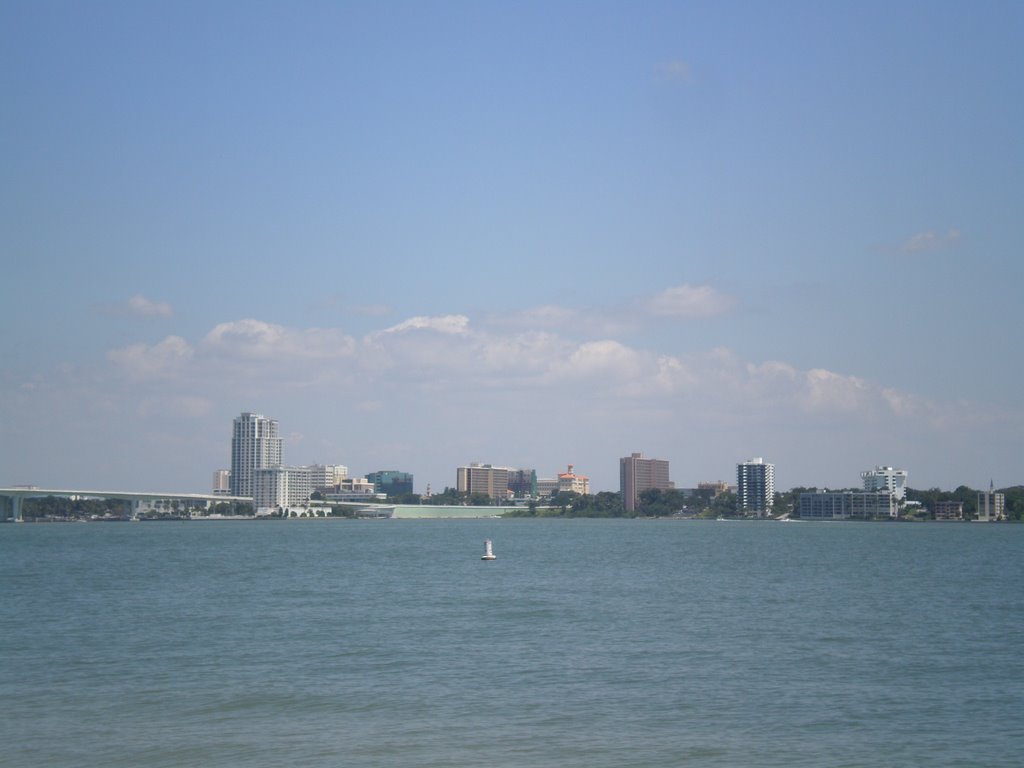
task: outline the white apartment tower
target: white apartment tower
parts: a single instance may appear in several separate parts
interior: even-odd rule
[[[879,465],[873,469],[862,472],[863,486],[865,492],[886,491],[893,495],[897,500],[902,502],[905,498],[907,478],[908,474],[906,470],[896,469],[890,466],[883,466]]]
[[[978,499],[977,520],[981,522],[1003,521],[1006,520],[1005,507],[1005,495],[1000,492],[995,492],[990,482],[990,488],[988,492],[983,491],[978,493]]]
[[[760,518],[770,513],[774,502],[775,486],[775,469],[773,464],[765,463],[763,458],[759,457],[737,464],[737,496],[738,508],[740,512],[755,512]]]
[[[281,439],[278,432],[278,422],[256,413],[243,413],[234,419],[232,443],[231,471],[230,480],[231,494],[235,496],[253,497],[255,489],[255,474],[257,470],[280,466],[281,462]]]

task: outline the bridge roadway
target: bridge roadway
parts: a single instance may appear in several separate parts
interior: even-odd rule
[[[253,498],[213,494],[141,492],[48,489],[29,486],[15,486],[13,487],[0,487],[0,522],[11,520],[22,522],[22,501],[26,498],[37,498],[50,496],[91,498],[96,499],[121,499],[127,503],[129,515],[134,516],[141,501],[164,500],[205,501],[208,508],[211,503],[226,502],[252,502]]]

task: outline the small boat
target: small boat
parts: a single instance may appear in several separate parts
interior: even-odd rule
[[[481,560],[495,560],[496,558],[492,551],[492,541],[488,538],[485,542],[485,550],[484,554],[481,558]]]

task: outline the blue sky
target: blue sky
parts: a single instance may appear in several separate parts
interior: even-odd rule
[[[472,461],[534,468],[550,477],[572,462],[599,489],[618,489],[618,457],[637,451],[669,460],[677,486],[735,477],[735,462],[759,455],[776,464],[779,485],[851,486],[875,463],[906,468],[913,487],[1024,483],[1021,215],[1024,196],[1024,88],[1021,77],[1024,7],[1017,3],[91,3],[7,2],[0,6],[0,248],[5,288],[0,337],[0,483],[132,489],[206,490],[212,469],[228,465],[231,419],[249,409],[280,420],[287,463],[345,463],[357,474],[385,468],[412,471],[419,491],[455,484],[455,466]]]

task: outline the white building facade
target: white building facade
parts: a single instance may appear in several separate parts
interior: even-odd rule
[[[1006,520],[1005,509],[1005,497],[1003,493],[991,491],[979,491],[978,498],[977,520],[980,522],[993,522]]]
[[[864,492],[886,491],[893,495],[900,502],[905,501],[906,487],[908,474],[906,470],[896,469],[890,466],[878,465],[874,469],[861,472]]]
[[[308,468],[311,474],[311,481],[314,490],[320,488],[334,488],[341,485],[342,481],[348,477],[348,467],[343,465],[327,464],[314,464]]]
[[[307,506],[314,488],[312,467],[300,466],[287,467],[277,466],[256,470],[253,497],[256,511]]]
[[[234,419],[230,479],[230,495],[254,497],[255,491],[255,474],[257,470],[280,466],[281,462],[281,439],[278,432],[278,422],[256,413],[244,413]]]
[[[737,464],[737,504],[739,512],[754,512],[760,517],[770,515],[774,503],[775,487],[775,468],[773,464],[767,463],[760,456]]]
[[[800,520],[896,519],[899,513],[899,503],[893,495],[886,490],[861,492],[847,491],[833,492],[821,491],[800,494],[798,505]]]

